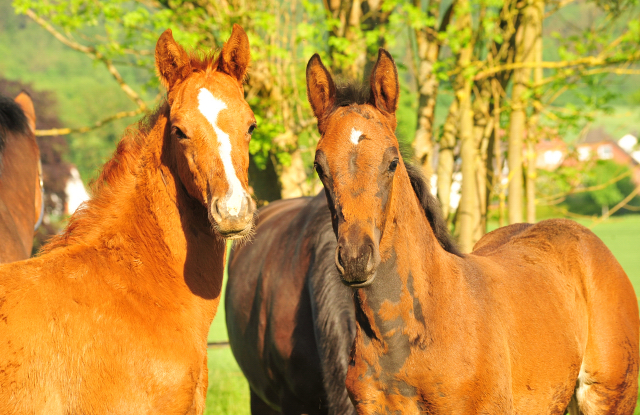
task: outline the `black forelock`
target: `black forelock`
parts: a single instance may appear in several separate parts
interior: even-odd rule
[[[331,113],[336,110],[336,109],[354,104],[361,105],[368,103],[370,99],[370,87],[362,82],[354,81],[341,81],[336,84],[336,95],[333,107],[330,112]]]
[[[29,130],[28,120],[21,107],[12,99],[0,95],[0,154],[2,153],[6,144],[6,137],[8,133],[21,134],[27,134]]]

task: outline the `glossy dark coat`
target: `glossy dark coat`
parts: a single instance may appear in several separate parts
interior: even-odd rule
[[[299,198],[274,202],[259,211],[255,239],[251,242],[234,248],[229,259],[229,278],[226,292],[225,307],[229,338],[232,350],[251,387],[251,408],[253,414],[345,414],[356,413],[344,388],[349,354],[355,333],[355,317],[351,290],[340,282],[334,260],[336,244],[325,196],[322,192],[314,198]]]

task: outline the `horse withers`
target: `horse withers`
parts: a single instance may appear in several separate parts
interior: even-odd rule
[[[484,236],[469,255],[462,255],[447,241],[445,224],[432,207],[429,191],[416,192],[401,156],[395,134],[399,87],[395,63],[389,54],[381,49],[370,79],[371,98],[364,104],[339,100],[333,79],[316,54],[307,66],[308,97],[317,120],[321,136],[315,156],[316,170],[324,185],[337,242],[334,258],[342,281],[354,291],[356,334],[345,386],[359,414],[417,413],[502,414],[565,414],[632,414],[637,400],[639,323],[637,300],[628,277],[606,246],[591,231],[572,221],[560,219],[507,226]]]
[[[0,95],[0,241],[0,264],[29,258],[32,252],[34,229],[41,215],[43,205],[39,150],[35,137],[36,118],[33,103],[28,94],[22,92],[14,100]]]
[[[0,413],[5,414],[202,414],[207,390],[207,335],[220,299],[225,257],[225,239],[243,238],[251,232],[255,205],[248,194],[248,145],[256,120],[244,97],[243,85],[250,59],[248,37],[236,24],[217,58],[212,54],[189,54],[175,42],[169,29],[160,36],[156,48],[156,65],[160,80],[167,90],[166,101],[123,136],[112,159],[108,161],[94,184],[93,197],[74,213],[65,231],[44,247],[43,253],[33,259],[0,266]]]

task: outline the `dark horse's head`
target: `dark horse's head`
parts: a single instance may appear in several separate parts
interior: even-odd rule
[[[399,98],[399,86],[396,65],[388,52],[381,48],[370,78],[370,91],[352,86],[337,87],[318,55],[312,56],[307,67],[307,91],[309,101],[316,117],[321,138],[318,144],[315,159],[315,168],[324,186],[338,243],[335,255],[335,262],[344,283],[355,288],[368,286],[373,282],[377,268],[381,261],[380,244],[388,221],[396,220],[399,208],[409,200],[394,200],[408,197],[417,198],[439,243],[447,250],[455,251],[440,213],[437,200],[429,194],[426,184],[419,173],[403,162],[394,131],[397,123],[395,114]]]

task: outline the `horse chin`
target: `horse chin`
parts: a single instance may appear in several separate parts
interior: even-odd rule
[[[341,280],[343,284],[351,288],[357,289],[358,288],[364,288],[370,286],[374,281],[377,274],[375,272],[369,276],[366,280],[362,281],[348,281],[343,278],[345,277],[341,275]]]
[[[243,229],[237,230],[236,229],[228,230],[222,228],[215,222],[213,226],[217,234],[226,240],[245,240],[249,238],[253,235],[254,224],[251,220]]]

